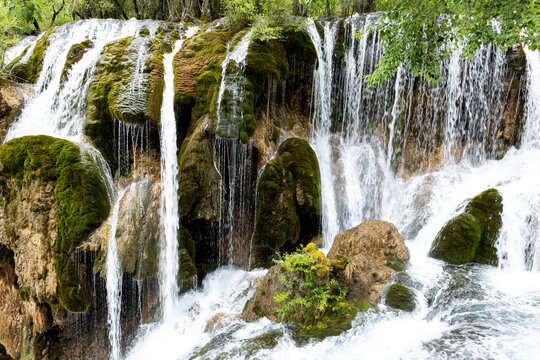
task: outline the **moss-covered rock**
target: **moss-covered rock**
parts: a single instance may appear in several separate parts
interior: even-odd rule
[[[7,68],[10,75],[14,80],[19,81],[23,80],[32,83],[36,83],[42,68],[45,55],[45,53],[49,45],[49,36],[55,32],[55,29],[51,29],[44,33],[37,41],[32,53],[29,57],[27,61],[23,61],[29,50],[29,48],[25,49],[23,53],[9,64],[8,64]]]
[[[113,133],[114,120],[134,124],[143,124],[149,121],[152,128],[157,129],[160,118],[164,82],[163,77],[163,54],[169,43],[158,37],[150,39],[146,38],[127,37],[123,39],[112,42],[105,47],[97,64],[95,73],[90,83],[87,98],[87,110],[85,126],[85,133],[93,140],[95,145],[102,151],[113,167],[117,164],[112,157],[114,144]],[[142,65],[140,56],[146,56]]]
[[[482,264],[497,265],[498,259],[495,245],[502,223],[501,215],[503,210],[502,198],[497,189],[489,189],[475,197],[467,204],[463,212],[448,222],[438,233],[429,252],[429,256],[455,265],[473,262]]]
[[[80,43],[72,45],[68,52],[63,70],[61,76],[61,82],[66,81],[69,72],[73,66],[75,64],[80,61],[85,53],[90,49],[94,47],[94,43],[90,40],[86,40]]]
[[[195,276],[197,276],[197,270],[194,261],[190,256],[186,249],[180,249],[179,254],[179,278],[183,285],[182,290],[186,290],[189,289]]]
[[[29,286],[31,295],[54,306],[56,301],[69,311],[76,312],[85,311],[89,305],[90,293],[71,258],[77,247],[107,218],[110,206],[106,188],[98,171],[90,156],[82,153],[78,146],[68,141],[45,136],[28,136],[12,140],[0,147],[0,177],[4,185],[1,192],[3,208],[3,212],[12,225],[2,224],[10,235],[6,245],[12,249],[21,267],[15,266],[21,281]],[[18,218],[27,212],[34,214],[35,220],[42,219],[43,225],[35,224],[42,233],[35,235],[15,226],[25,219]],[[21,258],[30,255],[24,251],[30,251],[26,242],[39,241],[33,248],[43,251],[35,265],[39,268],[45,267],[46,271],[37,271],[37,274],[24,274],[19,272],[32,270],[31,260]],[[53,283],[57,283],[56,294],[48,286],[51,276],[55,277]],[[42,257],[46,259],[53,256],[48,262],[42,263]]]
[[[214,165],[214,157],[212,145],[208,137],[206,131],[210,123],[207,119],[206,121],[201,122],[199,126],[189,138],[184,141],[179,153],[179,188],[178,192],[179,210],[180,216],[195,219],[210,219],[213,215],[213,210],[210,205],[213,201],[212,197],[213,191],[219,180],[220,176]]]
[[[318,163],[315,153],[304,139],[292,138],[282,143],[275,158],[267,164],[259,179],[257,189],[258,205],[255,229],[252,242],[252,246],[256,248],[266,248],[274,251],[292,250],[302,244],[306,244],[313,238],[320,234],[321,209],[320,188],[320,175]],[[268,264],[268,259],[261,258],[255,259],[256,265]]]
[[[389,287],[386,297],[385,304],[398,310],[402,310],[410,312],[414,310],[416,306],[414,294],[408,289],[404,286],[400,284],[394,284]]]

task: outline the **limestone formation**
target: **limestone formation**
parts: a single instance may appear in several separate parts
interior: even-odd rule
[[[0,309],[0,342],[6,347],[9,354],[16,358],[26,356],[35,351],[38,358],[53,359],[58,333],[57,325],[61,324],[65,311],[85,312],[93,296],[84,276],[88,264],[77,261],[78,247],[107,216],[109,211],[109,201],[105,185],[91,157],[74,144],[67,141],[45,136],[28,136],[9,141],[0,147],[0,239],[0,292],[3,300]]]

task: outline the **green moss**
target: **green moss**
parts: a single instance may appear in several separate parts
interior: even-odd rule
[[[263,334],[251,339],[245,340],[245,341],[242,347],[242,352],[247,354],[248,356],[253,355],[257,352],[264,349],[270,350],[276,347],[278,343],[278,339],[283,336],[281,332],[273,330]]]
[[[94,46],[93,42],[90,40],[86,40],[80,43],[72,45],[67,55],[64,67],[62,71],[61,78],[61,82],[67,81],[67,75],[73,66],[75,64],[80,61],[85,53]]]
[[[190,94],[186,93],[180,93],[175,95],[175,106],[192,106],[194,105],[196,100],[194,96]]]
[[[97,170],[90,157],[86,155],[82,155],[78,146],[68,141],[47,136],[28,136],[12,140],[0,147],[0,162],[2,166],[0,172],[11,177],[25,181],[34,179],[45,182],[55,181],[55,201],[57,232],[57,238],[54,243],[55,259],[55,265],[58,278],[58,293],[60,301],[67,310],[77,312],[86,310],[88,303],[81,300],[89,296],[79,278],[78,271],[73,264],[69,256],[108,216],[110,207],[106,188]]]
[[[182,249],[186,249],[187,252],[191,259],[195,259],[195,251],[196,249],[194,241],[191,235],[188,230],[185,226],[181,225],[178,232],[179,241],[179,248]]]
[[[36,334],[33,343],[34,350],[34,354],[46,357],[48,359],[55,359],[59,358],[62,348],[61,335],[62,329],[57,325],[49,329],[45,332]]]
[[[104,49],[96,67],[96,71],[90,83],[87,98],[87,109],[85,127],[85,132],[93,141],[96,146],[104,154],[111,165],[116,165],[113,148],[114,140],[111,135],[113,131],[113,121],[117,120],[123,122],[137,124],[143,124],[147,122],[159,123],[160,119],[164,82],[163,77],[164,72],[163,55],[169,45],[168,41],[161,38],[140,38],[136,41],[144,41],[149,55],[146,60],[143,72],[143,89],[137,89],[137,99],[133,99],[127,90],[131,84],[133,71],[135,68],[136,50],[133,42],[137,40],[133,37],[128,37],[108,44]]]
[[[406,287],[400,284],[394,284],[389,287],[385,302],[389,306],[401,310],[412,312],[416,306],[414,294],[409,291]]]
[[[298,242],[307,243],[320,232],[321,201],[320,196],[320,174],[317,157],[305,139],[291,138],[282,143],[275,158],[267,164],[258,181],[257,191],[258,197],[258,205],[256,221],[252,244],[254,246],[262,246],[277,250],[286,245],[290,247]]]
[[[26,301],[30,300],[30,290],[29,288],[25,286],[22,286],[18,288],[19,297],[23,300]]]
[[[150,33],[149,29],[145,27],[143,28],[139,31],[139,36],[144,37],[149,35]]]
[[[501,214],[503,209],[502,198],[496,189],[489,189],[474,198],[468,203],[463,212],[451,220],[440,230],[435,239],[429,252],[429,256],[453,264],[463,264],[471,262],[493,265],[496,265],[498,260],[495,244],[502,222]]]
[[[91,304],[91,297],[92,295],[89,286],[80,278],[78,269],[70,257],[70,255],[65,254],[61,254],[54,257],[56,271],[58,284],[57,289],[57,294],[60,304],[67,310],[71,312],[85,312]]]
[[[192,133],[197,125],[197,121],[206,115],[215,116],[215,111],[221,75],[221,69],[220,65],[226,54],[227,43],[232,38],[232,32],[220,30],[218,31],[200,32],[191,38],[185,41],[184,46],[175,57],[174,65],[175,79],[175,94],[185,93],[194,96],[195,100],[193,107],[191,119],[194,119],[188,127],[188,134]],[[179,111],[176,107],[174,111]]]

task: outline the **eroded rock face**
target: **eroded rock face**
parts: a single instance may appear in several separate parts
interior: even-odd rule
[[[153,276],[157,273],[159,265],[158,260],[159,256],[158,241],[159,237],[160,181],[149,178],[144,178],[132,182],[120,202],[116,232],[117,252],[123,272],[130,274],[133,279],[140,280]],[[93,271],[106,275],[104,272],[106,261],[111,228],[108,219],[92,236],[89,246],[100,249]]]
[[[71,69],[73,65],[80,61],[85,53],[89,50],[95,46],[91,40],[86,40],[82,42],[72,45],[68,52],[63,70],[61,76],[61,82],[67,81],[68,74]]]
[[[3,142],[10,125],[17,115],[21,112],[24,102],[25,95],[30,95],[32,91],[31,85],[24,85],[5,80],[0,80],[0,143]]]
[[[320,234],[321,216],[320,183],[320,175],[318,161],[314,152],[305,140],[297,138],[291,138],[282,143],[275,158],[267,164],[259,180],[257,189],[258,197],[258,207],[254,233],[252,243],[253,248],[252,252],[253,266],[268,265],[271,261],[271,254],[276,251],[292,250],[302,244],[304,245]]]
[[[57,341],[59,331],[57,327],[65,317],[65,310],[84,313],[90,304],[92,293],[84,277],[86,264],[74,262],[73,257],[78,247],[107,216],[109,211],[109,202],[106,188],[91,157],[81,151],[79,147],[67,141],[46,136],[29,136],[12,140],[0,147],[0,253],[0,269],[0,291],[10,308],[0,307],[0,341],[12,356],[18,357],[25,351],[24,357],[35,351],[36,357],[46,359],[55,358],[53,346]]]
[[[497,265],[498,259],[495,245],[502,223],[501,215],[503,210],[502,198],[497,189],[489,189],[475,197],[467,204],[463,212],[448,222],[438,233],[429,252],[429,256],[453,264],[463,264],[471,262],[490,265]]]
[[[112,168],[116,168],[114,141],[114,122],[118,121],[122,124],[136,124],[141,125],[148,124],[151,132],[156,134],[160,116],[164,83],[163,76],[164,71],[163,60],[163,54],[170,46],[170,39],[158,36],[152,39],[145,37],[129,37],[109,43],[104,49],[96,66],[96,70],[90,83],[87,98],[87,109],[85,127],[85,134],[91,138],[96,146],[104,155],[109,162]],[[159,141],[153,141],[149,144],[152,148],[159,149]],[[143,55],[144,64],[141,69],[138,63]]]

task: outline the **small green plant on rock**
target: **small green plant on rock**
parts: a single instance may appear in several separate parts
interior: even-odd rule
[[[305,247],[298,249],[296,252],[284,255],[282,259],[276,261],[281,267],[283,271],[280,281],[287,290],[276,293],[273,299],[278,305],[276,312],[280,321],[294,322],[303,325],[303,333],[310,336],[322,338],[328,336],[336,335],[350,328],[350,323],[358,311],[365,308],[364,304],[349,304],[346,299],[347,290],[339,285],[337,281],[333,276],[332,265],[315,244],[311,243]]]

